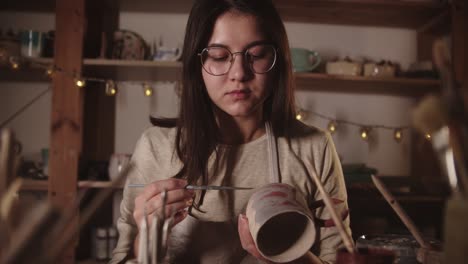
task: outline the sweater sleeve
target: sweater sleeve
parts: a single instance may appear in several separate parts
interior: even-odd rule
[[[123,198],[120,207],[120,216],[117,221],[117,226],[119,237],[117,245],[113,252],[112,257],[109,263],[113,264],[120,263],[124,263],[128,260],[133,258],[134,256],[133,248],[135,239],[138,232],[137,226],[133,218],[134,204],[135,199],[142,190],[142,188],[127,188],[128,184],[132,183],[136,183],[140,184],[147,183],[157,179],[150,179],[149,175],[153,176],[150,172],[154,172],[156,168],[154,163],[155,162],[153,146],[148,133],[143,133],[137,143],[130,163],[132,167],[127,177],[123,193]]]
[[[329,197],[345,201],[335,206],[338,215],[340,215],[348,210],[347,195],[343,173],[340,161],[333,142],[329,134],[326,132],[326,138],[324,141],[321,153],[315,157],[315,161],[314,161],[317,174],[323,185],[325,190],[330,196]],[[344,244],[338,230],[335,226],[330,227],[319,227],[319,237],[314,246],[314,253],[317,253],[321,260],[328,263],[334,263],[336,259],[336,255],[337,249],[344,246]],[[315,210],[315,217],[322,220],[331,219],[331,215],[325,206]],[[343,222],[344,226],[349,234],[351,234],[349,214]],[[317,188],[314,199],[319,200],[324,199]]]

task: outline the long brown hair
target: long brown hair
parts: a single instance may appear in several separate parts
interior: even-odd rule
[[[182,88],[179,117],[175,120],[159,119],[152,118],[153,124],[161,126],[177,126],[176,147],[176,153],[184,165],[176,177],[182,177],[187,179],[189,183],[197,183],[201,178],[201,183],[207,184],[209,180],[207,166],[209,157],[213,154],[217,155],[216,148],[220,139],[220,133],[214,115],[212,102],[207,92],[202,76],[202,69],[198,53],[206,47],[211,36],[216,21],[222,14],[234,10],[241,13],[252,15],[258,19],[265,34],[278,50],[278,57],[275,67],[277,75],[277,87],[272,87],[270,95],[264,103],[264,120],[271,122],[275,135],[288,137],[288,130],[295,117],[293,86],[293,80],[288,40],[283,23],[271,0],[195,0],[187,22],[182,59],[183,66],[182,75]]]

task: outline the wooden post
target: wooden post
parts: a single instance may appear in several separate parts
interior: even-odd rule
[[[461,91],[464,99],[465,105],[465,113],[468,113],[468,47],[467,49],[468,41],[468,4],[466,0],[454,0],[452,6],[452,55],[456,81],[461,85]]]
[[[0,130],[0,199],[4,193],[8,190],[10,184],[14,179],[16,172],[14,169],[14,158],[16,155],[14,152],[14,136],[13,132],[9,129]]]
[[[70,1],[66,0],[56,0],[56,34],[54,63],[60,70],[54,76],[52,83],[53,87],[51,121],[51,136],[49,178],[49,198],[53,205],[63,208],[67,208],[75,201],[77,188],[78,168],[79,160],[82,149],[83,106],[84,88],[79,88],[75,85],[74,76],[80,77],[82,69],[83,39],[85,24],[85,0]],[[74,252],[76,242],[64,251],[62,257],[58,263],[74,263]],[[77,218],[70,224],[70,228],[77,228]]]

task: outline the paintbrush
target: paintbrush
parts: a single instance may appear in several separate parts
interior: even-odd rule
[[[354,254],[356,251],[353,241],[350,235],[346,230],[343,223],[335,209],[334,204],[328,193],[326,192],[324,187],[318,176],[315,171],[315,169],[312,169],[311,172],[313,178],[319,191],[321,194],[324,202],[331,216],[334,223],[337,228],[345,246],[346,250],[350,253]]]
[[[371,175],[372,180],[374,184],[379,191],[385,199],[393,209],[416,240],[419,244],[421,248],[427,248],[427,245],[422,236],[420,232],[413,222],[390,192],[385,186],[383,182],[375,175]]]
[[[254,188],[249,187],[243,187],[227,186],[207,185],[186,185],[184,188],[188,190],[233,190],[231,191],[238,190],[250,190]],[[145,184],[128,184],[127,186],[130,188],[143,188],[147,185]]]

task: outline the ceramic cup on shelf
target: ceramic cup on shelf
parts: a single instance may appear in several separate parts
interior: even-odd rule
[[[291,58],[293,66],[293,71],[296,72],[308,72],[312,71],[318,67],[318,66],[321,62],[321,58],[318,52],[309,50],[304,48],[292,48],[290,49],[291,53]]]
[[[177,61],[181,59],[182,52],[182,48],[180,47],[172,47],[158,46],[155,53],[153,57],[153,60],[158,61]]]
[[[111,181],[116,179],[124,168],[126,166],[127,166],[130,161],[130,159],[131,155],[122,153],[113,153],[111,157],[109,162],[108,173],[109,173],[109,177]]]
[[[21,45],[21,55],[24,57],[34,58],[41,57],[44,48],[45,38],[45,34],[42,32],[34,30],[23,30],[25,31],[21,31],[20,35]]]
[[[315,240],[316,230],[312,214],[303,195],[290,185],[281,183],[268,184],[255,190],[248,202],[246,211],[246,215],[248,219],[250,231],[256,246],[261,255],[270,261],[283,263],[294,260],[304,255],[313,245]]]

